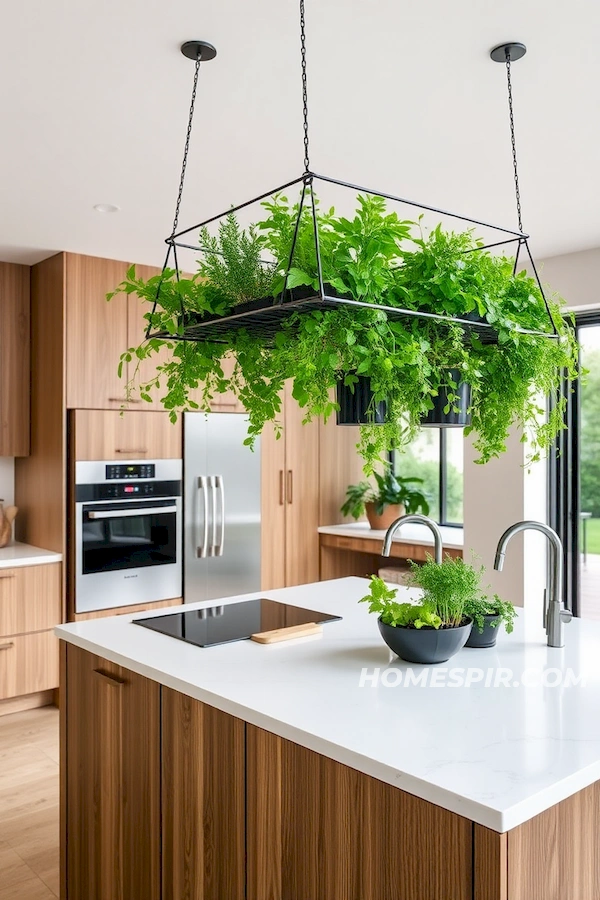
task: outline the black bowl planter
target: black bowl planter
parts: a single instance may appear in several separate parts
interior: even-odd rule
[[[432,398],[434,406],[422,420],[421,427],[464,427],[469,425],[471,421],[469,410],[471,399],[471,387],[467,382],[461,381],[461,372],[457,369],[450,369],[449,374],[456,387],[453,392],[457,396],[451,405],[449,401],[447,387],[442,387],[436,397]],[[445,411],[450,404],[449,412]]]
[[[495,646],[496,644],[500,623],[492,626],[491,622],[497,622],[500,617],[496,615],[485,615],[483,630],[480,634],[475,624],[474,624],[466,646],[474,648],[489,648]]]
[[[358,375],[358,382],[351,386],[344,385],[344,376],[337,381],[337,401],[339,408],[336,414],[337,425],[351,425],[384,424],[386,420],[386,401],[374,402],[369,377]]]
[[[466,624],[452,628],[420,628],[398,627],[387,625],[378,618],[378,626],[384,641],[393,652],[405,661],[422,664],[435,664],[445,662],[461,650],[465,645],[469,637],[472,626],[472,619],[466,616]]]

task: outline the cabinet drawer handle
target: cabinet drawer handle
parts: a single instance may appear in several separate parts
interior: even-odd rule
[[[285,501],[285,481],[284,470],[279,470],[279,505],[284,505]]]
[[[212,406],[228,408],[236,408],[238,403],[233,402],[229,402],[223,401],[213,400],[211,404]]]
[[[125,684],[125,680],[118,677],[110,675],[106,673],[99,669],[92,670],[99,678],[103,680],[109,685],[113,687],[121,687]]]
[[[293,504],[293,472],[290,468],[287,475],[287,500],[288,504]]]
[[[6,650],[10,649],[14,647],[14,642],[6,642],[8,643],[0,644],[0,651]]]
[[[135,455],[147,454],[149,452],[145,449],[116,449],[115,452],[120,454]]]
[[[7,575],[0,575],[0,580],[5,580],[12,579],[16,577],[15,574],[9,574]]]
[[[142,402],[141,399],[108,397],[108,402],[114,402],[132,404],[138,404]]]

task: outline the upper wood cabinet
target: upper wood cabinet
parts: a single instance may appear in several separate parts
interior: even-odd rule
[[[30,447],[30,270],[28,266],[0,262],[0,456],[28,456]]]
[[[166,412],[158,415],[145,411],[80,410],[76,410],[71,415],[71,432],[75,460],[178,459],[182,458],[182,425],[181,418],[175,423],[171,423]]]
[[[126,379],[120,379],[117,373],[120,355],[130,346],[128,338],[128,297],[120,294],[108,303],[105,296],[125,278],[128,263],[71,254],[66,254],[65,282],[66,370],[66,406],[70,408],[108,409],[121,407],[124,401]]]

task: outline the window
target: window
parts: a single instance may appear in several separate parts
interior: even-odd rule
[[[414,442],[402,451],[395,451],[393,461],[395,474],[402,477],[417,477],[423,479],[422,489],[429,499],[430,507],[430,516],[440,524],[462,526],[463,520],[463,430],[458,428],[423,428]]]

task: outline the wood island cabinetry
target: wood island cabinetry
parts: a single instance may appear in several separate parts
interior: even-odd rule
[[[62,682],[66,689],[61,726],[62,799],[62,900],[313,900],[593,900],[598,900],[600,885],[600,866],[595,842],[600,820],[600,788],[595,784],[506,833],[497,832],[116,665],[66,642],[61,649]]]

